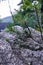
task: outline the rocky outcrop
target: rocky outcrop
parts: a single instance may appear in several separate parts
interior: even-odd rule
[[[23,34],[19,35],[15,33],[12,34],[4,31],[0,32],[0,65],[43,65],[43,40],[41,40],[41,37],[40,32],[37,31],[31,28],[30,27],[31,33],[34,39],[32,39],[32,38],[28,36],[29,37],[25,36],[28,34],[24,33],[21,33]],[[27,32],[29,33],[28,29]],[[42,43],[41,44],[41,42],[42,42]]]
[[[23,27],[16,25],[17,26],[13,26],[12,28],[15,32],[19,33],[23,33]]]
[[[41,36],[40,32],[35,30],[36,29],[34,29],[30,27],[29,28],[30,30],[33,38],[34,40],[40,43],[42,43]],[[43,34],[42,33],[42,35],[43,35]]]

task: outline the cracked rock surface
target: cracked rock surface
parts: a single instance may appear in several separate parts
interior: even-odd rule
[[[34,39],[30,38],[30,37],[26,38],[26,36],[24,34],[23,35],[21,35],[21,37],[20,36],[18,37],[18,35],[17,34],[11,34],[6,32],[0,32],[0,65],[43,65],[43,40],[41,40],[41,35],[40,35],[40,32],[37,31],[31,28],[30,29],[32,33],[32,35]],[[24,38],[24,40],[20,38]],[[34,39],[36,39],[34,40]],[[23,36],[24,36],[24,37]],[[24,40],[25,40],[25,41]],[[36,41],[35,41],[36,40]]]

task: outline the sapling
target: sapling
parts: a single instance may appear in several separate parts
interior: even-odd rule
[[[39,28],[41,35],[41,39],[43,39],[42,32],[41,20],[41,10],[38,8],[41,6],[38,7],[39,2],[37,1],[33,1],[32,6],[33,4],[36,15],[37,20],[39,27]],[[40,15],[39,16],[39,14],[40,14]]]

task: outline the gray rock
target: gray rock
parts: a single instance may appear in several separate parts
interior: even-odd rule
[[[30,29],[33,39],[38,42],[41,43],[43,42],[43,40],[41,40],[41,36],[40,32],[30,27],[28,28]],[[42,33],[42,35],[43,35],[43,34]]]
[[[41,46],[39,46],[41,45],[33,40],[34,39],[28,38],[27,40],[20,45],[21,46],[24,48],[27,48],[31,50],[39,50]]]
[[[9,64],[10,60],[10,59],[12,51],[9,43],[4,40],[1,40],[0,38],[0,64],[5,65],[6,65],[8,61]]]
[[[19,33],[23,33],[23,27],[16,25],[17,26],[13,26],[12,28],[14,31]]]
[[[4,39],[8,42],[9,42],[13,43],[14,41],[17,37],[17,35],[15,34],[11,34],[7,32],[3,32],[5,31],[1,32],[0,33],[0,39]]]
[[[23,62],[19,57],[17,53],[21,54],[20,53],[18,49],[18,52],[15,48],[14,51],[14,53],[9,43],[4,40],[2,41],[0,38],[0,65],[27,65],[24,63]]]
[[[40,32],[30,27],[24,29],[25,30],[28,32],[29,35],[29,31],[28,28],[30,29],[31,33],[31,34],[33,38],[36,42],[43,43],[43,39],[42,41]],[[43,34],[42,33],[42,35],[43,35]]]
[[[19,35],[16,34],[14,33],[14,34],[8,33],[8,32],[2,31],[2,32],[0,32],[0,65],[43,65],[43,44],[42,43],[40,44],[40,42],[36,42],[36,41],[40,41],[41,40],[41,37],[40,37],[40,32],[36,31],[36,30],[34,30],[34,29],[30,28],[31,31],[32,32],[32,35],[35,40],[34,40],[32,38],[27,38],[24,36],[25,38],[21,39],[18,37]],[[23,47],[20,47],[21,44]],[[21,35],[21,37],[24,37]],[[23,39],[26,39],[25,41]],[[22,33],[24,35],[24,33]],[[26,48],[27,45],[27,48]],[[26,29],[28,31],[28,30]],[[21,29],[20,29],[21,30]],[[36,40],[36,41],[35,41]],[[43,40],[42,40],[43,41]]]
[[[43,65],[42,52],[43,51],[34,51],[27,49],[21,49],[21,54],[25,59],[25,60],[31,64],[32,61],[32,65]]]

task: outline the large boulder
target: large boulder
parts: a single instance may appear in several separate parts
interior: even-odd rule
[[[0,65],[26,65],[23,61],[21,55],[19,55],[20,53],[20,49],[12,49],[12,46],[9,44],[11,43],[9,43],[4,40],[0,39]]]
[[[23,27],[16,25],[17,26],[13,26],[12,28],[15,32],[19,33],[23,33]]]
[[[43,65],[43,42],[41,44],[39,42],[36,42],[41,40],[41,35],[40,35],[40,32],[36,31],[35,29],[29,27],[30,30],[31,31],[31,33],[34,39],[31,38],[31,37],[26,37],[25,33],[23,33],[23,35],[22,34],[20,36],[17,34],[14,33],[12,34],[4,31],[0,32],[0,65]],[[29,32],[27,28],[24,30],[27,31],[29,35]],[[25,39],[23,40],[23,39]],[[20,37],[21,36],[21,37]],[[42,41],[43,41],[43,40]]]
[[[30,27],[24,29],[24,30],[28,32],[29,35],[29,32],[28,28],[30,29],[32,37],[36,42],[42,43],[43,41],[41,38],[41,33],[38,31]],[[42,35],[43,35],[43,34],[42,33]]]

